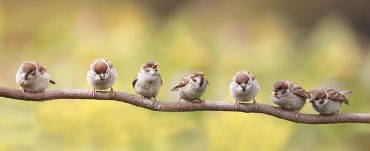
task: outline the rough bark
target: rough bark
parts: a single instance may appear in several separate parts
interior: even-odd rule
[[[370,113],[340,113],[338,116],[336,115],[325,116],[317,114],[298,114],[298,116],[293,112],[282,110],[274,106],[262,104],[257,104],[256,108],[251,104],[242,104],[240,107],[236,108],[235,103],[230,101],[204,101],[204,103],[182,101],[179,107],[176,102],[164,102],[158,101],[156,104],[153,100],[142,98],[136,95],[124,92],[115,92],[114,96],[109,92],[98,92],[96,96],[93,96],[91,90],[70,89],[46,91],[43,93],[32,93],[28,92],[24,93],[23,91],[9,88],[0,87],[0,97],[26,101],[46,101],[60,99],[71,99],[69,100],[80,99],[105,100],[112,100],[122,102],[155,111],[170,112],[180,112],[203,111],[227,111],[232,112],[255,113],[260,113],[297,123],[316,124],[324,124],[347,123],[370,123]]]

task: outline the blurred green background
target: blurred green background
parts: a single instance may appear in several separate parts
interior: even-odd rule
[[[208,0],[147,0],[129,1],[107,0],[103,1],[93,0],[58,0],[52,1],[0,0],[0,64],[1,68],[0,87],[20,88],[15,83],[15,74],[21,63],[26,60],[35,60],[47,68],[52,78],[58,84],[48,89],[80,88],[90,89],[85,79],[89,63],[100,56],[111,60],[118,71],[119,77],[114,87],[117,91],[134,92],[131,83],[141,64],[148,60],[158,60],[164,83],[157,99],[164,101],[177,101],[177,93],[170,92],[170,88],[182,77],[196,70],[203,70],[211,83],[203,98],[207,100],[222,100],[233,101],[228,92],[229,81],[236,71],[246,69],[255,74],[261,85],[261,91],[257,97],[258,103],[273,104],[270,98],[272,84],[277,80],[288,80],[298,83],[307,89],[326,86],[355,91],[349,97],[351,105],[342,107],[342,112],[370,112],[370,43],[370,2],[359,0],[348,1],[340,0],[309,0],[295,1],[291,0],[267,1],[250,0],[246,1]],[[203,150],[221,151],[228,150],[282,150],[286,151],[301,150],[335,150],[339,151],[370,150],[370,125],[361,124],[312,125],[297,124],[265,115],[219,112],[167,113],[155,112],[114,101],[74,100],[59,100],[43,102],[29,102],[0,98],[0,150],[9,151],[87,151],[158,150],[162,151]],[[308,103],[301,112],[305,113],[315,113]]]

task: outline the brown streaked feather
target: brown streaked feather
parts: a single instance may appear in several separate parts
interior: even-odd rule
[[[327,97],[327,96],[324,90],[320,89],[313,89],[315,90],[311,90],[308,92],[312,95],[311,100],[322,99],[326,99]]]
[[[108,65],[104,62],[101,61],[97,61],[93,66],[93,71],[98,74],[105,73],[107,71],[108,67]]]
[[[248,73],[253,81],[254,79],[255,81],[255,77],[254,74],[253,74],[249,72]]]
[[[38,64],[36,64],[38,68],[38,70],[41,74],[45,74],[43,73],[46,72],[46,69],[42,66]]]
[[[114,68],[113,67],[113,64],[109,61],[106,59],[105,60],[108,64],[110,69]]]
[[[310,98],[310,94],[300,86],[296,84],[293,84],[290,89],[291,89],[292,92],[297,95],[304,98]]]
[[[170,90],[172,91],[174,91],[179,90],[177,89],[183,87],[189,83],[189,78],[187,77],[182,79],[181,79],[178,85],[175,86],[175,87]]]
[[[337,91],[333,89],[328,89],[327,92],[329,96],[329,99],[336,101],[344,102],[345,104],[349,105],[349,100],[345,97],[346,96]]]

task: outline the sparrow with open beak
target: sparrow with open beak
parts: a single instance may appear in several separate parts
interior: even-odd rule
[[[154,98],[153,103],[156,103],[156,97],[159,91],[162,84],[162,80],[160,75],[159,72],[158,66],[159,64],[153,61],[148,61],[142,65],[139,72],[134,80],[133,79],[132,85],[135,90],[136,93],[142,97],[149,98],[149,99]]]
[[[178,91],[180,97],[177,103],[179,109],[181,99],[183,99],[189,101],[193,101],[198,100],[201,104],[202,102],[203,101],[199,98],[202,96],[206,89],[208,84],[209,84],[208,80],[204,77],[206,75],[202,72],[195,72],[190,75],[180,80],[180,81],[175,87],[170,90],[174,91]]]

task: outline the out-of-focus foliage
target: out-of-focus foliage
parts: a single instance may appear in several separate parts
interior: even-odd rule
[[[340,89],[349,89],[355,92],[349,96],[351,105],[342,107],[342,112],[369,112],[370,64],[369,41],[361,30],[351,24],[361,25],[343,12],[321,6],[319,1],[314,3],[306,1],[308,7],[297,13],[297,8],[288,4],[296,3],[287,0],[263,5],[258,1],[253,1],[232,3],[226,0],[212,1],[205,0],[176,2],[163,0],[157,1],[39,1],[0,1],[0,65],[1,69],[0,86],[18,88],[15,83],[14,76],[20,64],[26,60],[35,60],[46,67],[57,84],[49,89],[79,88],[90,89],[85,81],[86,72],[91,61],[98,57],[103,57],[112,61],[118,71],[119,78],[114,87],[117,91],[134,92],[131,86],[131,81],[144,61],[153,59],[159,62],[164,83],[157,99],[165,101],[177,101],[177,94],[169,91],[181,77],[195,70],[203,70],[211,83],[203,98],[207,100],[233,100],[228,93],[228,87],[231,77],[236,71],[246,69],[254,73],[260,82],[262,89],[257,98],[258,103],[272,104],[270,97],[272,84],[277,80],[289,80],[298,83],[307,89],[329,86]],[[77,150],[85,151],[108,150],[229,150],[369,150],[370,126],[360,124],[312,125],[297,124],[260,114],[251,114],[216,112],[172,113],[158,113],[115,101],[73,100],[60,100],[38,103],[12,100],[0,98],[0,150],[62,151]],[[308,102],[302,112],[307,113],[315,113]],[[294,8],[290,14],[285,8]]]

